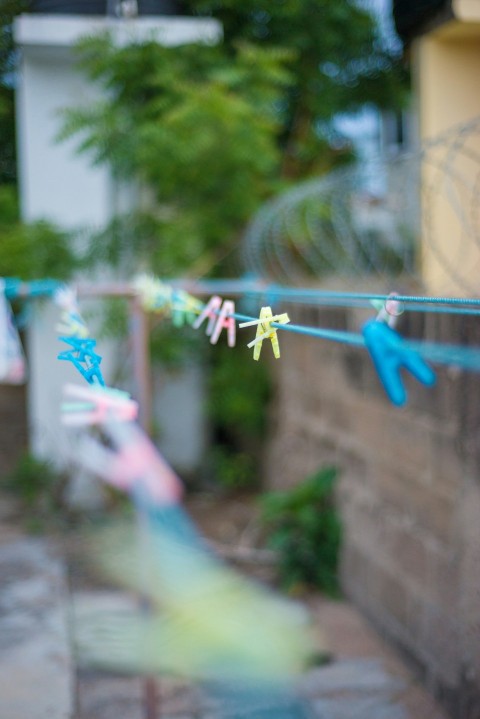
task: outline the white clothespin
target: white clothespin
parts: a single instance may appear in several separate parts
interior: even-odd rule
[[[239,324],[240,328],[251,326],[257,326],[256,338],[247,345],[249,348],[254,347],[254,360],[259,360],[262,344],[265,339],[271,339],[273,352],[276,359],[280,358],[280,351],[277,334],[277,330],[271,326],[271,323],[288,324],[290,320],[287,313],[283,313],[278,315],[272,315],[271,307],[267,306],[261,308],[259,319],[246,322]]]
[[[64,394],[74,399],[74,402],[62,403],[62,422],[66,425],[74,425],[78,426],[100,424],[110,421],[132,421],[136,419],[138,412],[138,403],[130,398],[129,394],[120,390],[96,386],[80,386],[69,384],[64,386]]]
[[[222,304],[222,300],[220,296],[214,295],[209,300],[198,317],[192,325],[194,329],[198,329],[201,326],[205,319],[208,319],[208,323],[206,332],[207,336],[211,336],[217,322],[218,313]]]

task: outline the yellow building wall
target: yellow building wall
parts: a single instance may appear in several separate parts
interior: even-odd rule
[[[475,0],[475,5],[463,2],[456,7],[457,19],[462,12],[466,22],[455,20],[445,24],[436,31],[418,39],[414,48],[414,65],[421,140],[427,144],[422,163],[422,236],[419,261],[426,291],[433,294],[464,295],[480,295],[480,121],[462,132],[454,128],[480,116],[480,0]],[[474,19],[478,9],[479,23]]]

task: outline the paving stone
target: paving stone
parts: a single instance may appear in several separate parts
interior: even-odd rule
[[[58,558],[54,557],[49,545],[43,540],[27,538],[0,544],[0,719],[67,719],[73,716],[73,673],[68,634],[67,611],[67,589],[63,564]]]
[[[326,666],[310,671],[301,682],[301,687],[304,693],[311,697],[342,692],[356,693],[363,692],[388,695],[403,688],[404,684],[399,678],[394,677],[386,671],[381,661],[376,659],[353,659],[336,661]]]
[[[317,717],[324,719],[407,719],[407,715],[404,709],[399,705],[377,699],[363,698],[349,699],[351,698],[341,698],[337,699],[322,699],[313,703],[313,708]]]
[[[78,719],[143,719],[144,715],[142,701],[142,681],[137,677],[115,676],[80,672],[77,681],[78,705]]]

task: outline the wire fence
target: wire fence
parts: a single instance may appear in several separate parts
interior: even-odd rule
[[[426,263],[437,267],[445,290],[478,295],[478,286],[470,279],[480,264],[479,192],[480,188],[480,116],[422,145],[418,150],[392,157],[376,157],[366,164],[351,165],[331,172],[324,176],[298,184],[263,206],[247,229],[244,239],[244,262],[248,271],[262,277],[295,285],[308,281],[329,278],[376,278],[388,284],[394,278],[403,277],[422,287]]]

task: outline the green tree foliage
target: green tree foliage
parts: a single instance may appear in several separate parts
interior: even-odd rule
[[[27,6],[25,0],[1,0],[0,5],[0,183],[16,181],[15,123],[14,112],[14,78],[16,69],[15,64],[15,56],[12,29],[13,18]]]
[[[130,269],[139,257],[148,259],[148,266],[166,276],[190,269],[194,275],[202,274],[232,247],[244,225],[263,200],[292,180],[320,173],[351,158],[351,147],[340,141],[332,123],[337,113],[357,110],[368,102],[385,109],[399,106],[405,96],[405,84],[397,57],[385,46],[374,18],[354,0],[206,0],[185,0],[189,13],[217,17],[224,26],[225,41],[215,46],[200,44],[168,48],[149,41],[118,47],[106,36],[88,39],[80,46],[80,64],[89,77],[105,89],[105,100],[91,107],[67,110],[61,137],[78,136],[80,149],[89,152],[97,163],[109,163],[119,178],[134,179],[150,193],[150,202],[143,202],[137,212],[116,220],[92,244],[91,260],[113,261]]]
[[[51,223],[40,221],[29,224],[21,223],[19,219],[16,192],[14,186],[0,186],[0,277],[19,277],[24,280],[44,278],[66,279],[72,272],[76,265],[76,259],[70,247],[70,236],[54,227]]]
[[[135,183],[140,196],[136,212],[118,217],[90,243],[88,262],[107,262],[129,276],[136,268],[147,269],[164,277],[189,274],[196,277],[217,271],[220,260],[222,276],[239,270],[233,260],[229,267],[224,258],[235,259],[236,244],[244,226],[263,200],[293,180],[328,170],[335,164],[352,158],[350,147],[339,146],[333,128],[333,119],[338,112],[352,111],[371,101],[380,107],[394,107],[400,100],[402,83],[394,57],[383,47],[373,18],[353,0],[185,0],[189,12],[217,17],[224,25],[225,41],[215,46],[198,44],[169,48],[150,42],[116,46],[108,36],[87,39],[79,48],[79,63],[88,76],[102,88],[104,100],[91,106],[66,110],[61,138],[76,137],[81,151],[88,152],[95,162],[108,164],[118,179]],[[217,352],[211,379],[220,399],[211,411],[221,452],[218,463],[229,484],[246,484],[245,456],[259,457],[252,448],[251,413],[246,412],[243,397],[224,390],[238,384],[238,371],[230,357],[223,362]],[[268,392],[268,382],[263,377],[259,391],[249,393],[249,407],[254,407],[253,416],[264,417],[264,397]],[[246,360],[243,387],[251,387],[258,366]],[[224,443],[238,452],[238,473],[229,460],[225,463]]]
[[[345,158],[345,148],[338,150],[338,140],[332,127],[332,120],[337,113],[354,111],[369,102],[380,108],[398,108],[406,99],[406,77],[397,53],[381,36],[376,19],[355,0],[223,0],[185,0],[186,7],[193,13],[217,17],[223,23],[226,46],[231,47],[241,38],[265,47],[284,47],[293,51],[290,65],[293,81],[285,90],[280,103],[283,119],[282,131],[280,136],[283,152],[283,173],[290,178],[300,178],[323,171]]]
[[[198,260],[203,263],[210,254],[213,261],[231,247],[232,239],[271,189],[280,168],[280,157],[276,141],[280,121],[275,106],[291,78],[283,66],[288,54],[274,49],[263,50],[247,44],[238,45],[230,58],[220,46],[190,45],[168,48],[153,42],[116,47],[108,36],[87,40],[80,48],[81,65],[89,76],[104,87],[106,100],[89,107],[67,110],[61,137],[79,135],[80,150],[90,152],[97,163],[109,163],[118,178],[134,179],[150,193],[150,201],[142,212],[115,220],[96,245],[110,261],[125,262],[131,269],[134,256],[148,258],[148,266],[163,276],[184,271]],[[92,259],[98,258],[98,250],[94,249]]]
[[[73,271],[76,261],[71,249],[68,235],[54,227],[51,223],[40,221],[28,225],[20,221],[16,189],[15,185],[17,176],[14,101],[14,91],[17,70],[16,65],[17,57],[14,46],[12,24],[15,17],[28,7],[26,0],[0,0],[0,276],[13,276],[28,280],[43,277],[64,279]]]

